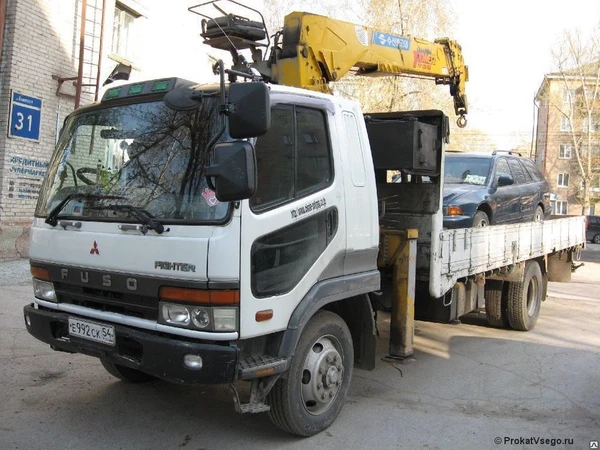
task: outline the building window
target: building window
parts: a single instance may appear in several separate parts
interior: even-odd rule
[[[563,102],[566,103],[570,103],[575,100],[576,96],[576,89],[565,89],[563,92]]]
[[[566,117],[562,116],[560,122],[560,131],[570,131],[570,121],[568,117]]]
[[[589,117],[585,117],[583,121],[583,132],[589,132],[587,131],[596,132],[600,131],[600,120],[596,119],[597,118],[592,118],[591,123],[591,128],[590,125],[590,121]]]
[[[125,7],[119,3],[116,3],[114,14],[114,18],[112,38],[112,46],[111,51],[115,54],[126,59],[131,62],[135,60],[135,35],[134,26],[136,18],[140,17],[140,15]]]
[[[555,212],[558,215],[567,215],[568,213],[568,202],[564,201],[556,201],[556,205]]]
[[[560,187],[568,187],[569,183],[569,174],[567,173],[559,173],[558,175],[558,179],[557,186]]]
[[[569,145],[560,145],[559,155],[559,159],[571,159],[572,155],[572,147]]]

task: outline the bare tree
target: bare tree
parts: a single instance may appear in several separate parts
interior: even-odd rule
[[[573,163],[582,182],[579,187],[575,182],[576,198],[582,203],[582,214],[589,214],[591,203],[591,192],[600,186],[600,25],[591,36],[584,36],[580,30],[566,31],[560,40],[560,44],[551,53],[558,71],[546,76],[547,79],[554,79],[562,89],[546,89],[544,100],[548,102],[549,107],[556,110],[560,118],[560,130],[568,133],[571,147],[575,157]]]

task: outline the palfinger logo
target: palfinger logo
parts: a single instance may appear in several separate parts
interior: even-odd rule
[[[599,442],[600,441],[590,441],[590,449],[600,449]]]
[[[98,245],[96,241],[94,241],[93,244],[93,246],[90,251],[90,254],[95,254],[99,255],[100,253],[98,247]]]

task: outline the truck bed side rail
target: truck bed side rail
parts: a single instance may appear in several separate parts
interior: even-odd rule
[[[585,244],[585,217],[581,216],[547,221],[464,229],[446,230],[441,232],[437,251],[432,251],[429,289],[432,296],[441,297],[460,279],[513,265],[517,263],[549,254],[581,247]]]

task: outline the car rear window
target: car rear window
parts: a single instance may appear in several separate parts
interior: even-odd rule
[[[535,166],[534,162],[528,159],[523,159],[521,161],[525,167],[528,174],[532,177],[535,182],[539,182],[544,181],[543,177],[536,166]]]

